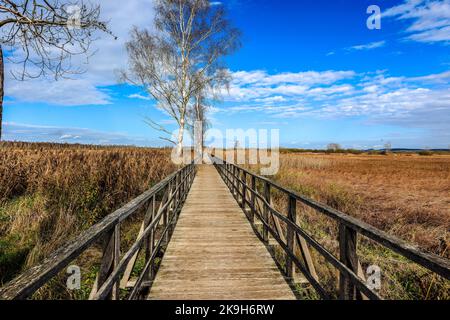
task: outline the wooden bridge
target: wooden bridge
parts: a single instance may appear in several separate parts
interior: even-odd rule
[[[149,296],[150,299],[168,299],[172,300],[187,299],[201,300],[206,299],[294,299],[295,297],[265,246],[256,236],[244,214],[222,180],[214,167],[204,165],[199,167],[198,173],[186,202],[181,212],[180,218]]]
[[[0,299],[22,299],[33,298],[35,293],[54,278],[63,279],[67,276],[65,268],[89,249],[102,250],[102,256],[97,276],[91,288],[90,299],[213,300],[284,300],[300,298],[295,289],[299,281],[313,290],[318,297],[325,299],[335,298],[346,299],[380,299],[379,294],[367,285],[357,254],[358,234],[401,255],[446,279],[450,280],[450,264],[448,259],[422,252],[414,247],[343,213],[330,208],[287,189],[265,178],[214,157],[214,165],[188,165],[165,179],[149,190],[63,246],[39,265],[26,271],[0,289]],[[337,224],[339,231],[339,255],[333,254],[296,223],[301,211],[299,203],[329,218]],[[324,286],[315,267],[319,260],[332,265],[339,272],[339,282],[336,289],[337,295]],[[131,246],[125,248],[121,236],[126,221],[139,221],[143,221],[136,240]],[[272,201],[274,196],[285,198],[286,212],[276,208]]]

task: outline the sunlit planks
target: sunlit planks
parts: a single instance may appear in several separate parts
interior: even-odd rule
[[[157,299],[168,300],[174,299],[203,300],[219,300],[223,299],[240,300],[262,300],[295,299],[294,295],[278,269],[266,248],[255,235],[249,223],[216,170],[213,166],[200,166],[198,173],[183,209],[181,215],[157,276],[150,292],[149,299]]]

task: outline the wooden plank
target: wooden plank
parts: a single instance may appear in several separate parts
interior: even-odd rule
[[[264,245],[255,235],[244,213],[237,203],[214,167],[205,165],[200,167],[187,199],[159,270],[152,287],[148,299],[155,300],[186,299],[191,300],[200,299],[205,300],[238,299],[259,300],[295,299],[295,296]]]

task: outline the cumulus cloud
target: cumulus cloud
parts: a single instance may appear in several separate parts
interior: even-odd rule
[[[417,42],[434,43],[438,42],[449,43],[450,41],[450,0],[407,0],[402,4],[388,9],[383,13],[383,17],[392,18],[408,22],[410,24],[405,31],[409,34],[406,38]]]
[[[151,97],[140,94],[132,94],[128,96],[128,98],[133,99],[137,99],[144,100],[149,101],[147,100],[152,100]]]
[[[379,48],[385,46],[386,42],[387,41],[380,41],[376,42],[372,42],[367,44],[356,45],[345,49],[350,51],[355,50],[359,51],[364,50],[369,50]]]
[[[278,102],[285,101],[290,97],[297,97],[309,94],[314,95],[317,89],[323,86],[330,86],[344,79],[352,78],[357,74],[352,71],[311,71],[294,73],[290,72],[274,74],[270,74],[262,70],[255,70],[253,71],[238,71],[232,73],[233,80],[228,93],[224,91],[224,98],[229,101],[244,101],[267,102]],[[332,94],[333,89],[329,88],[328,93]]]
[[[369,73],[357,74],[352,71],[338,71],[291,73],[286,73],[270,75],[263,71],[257,71],[237,72],[233,74],[235,78],[231,87],[230,103],[235,104],[221,110],[230,114],[255,112],[264,113],[270,118],[289,118],[310,117],[333,119],[355,117],[362,117],[369,123],[388,124],[413,127],[415,123],[422,128],[426,128],[443,136],[447,135],[450,111],[450,71],[439,73],[407,77],[403,76],[391,76],[384,70]]]

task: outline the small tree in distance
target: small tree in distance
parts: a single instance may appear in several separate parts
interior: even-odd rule
[[[384,145],[384,153],[387,154],[391,153],[392,149],[392,144],[390,142],[386,142]]]
[[[331,143],[327,145],[327,150],[329,151],[336,152],[343,149],[341,147],[340,144],[336,143],[335,143]]]
[[[100,6],[87,4],[83,1],[37,0],[0,0],[0,140],[4,91],[4,65],[3,46],[7,47],[10,54],[8,59],[12,62],[21,65],[20,69],[12,72],[13,77],[18,80],[23,80],[27,78],[37,78],[42,76],[51,75],[57,78],[69,73],[82,73],[81,69],[74,69],[71,64],[71,56],[88,53],[95,30],[110,33],[105,22],[100,21]]]

